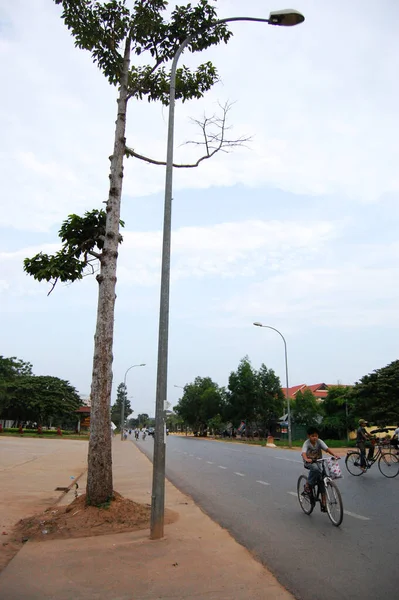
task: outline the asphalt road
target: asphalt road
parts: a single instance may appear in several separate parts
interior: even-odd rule
[[[342,494],[345,513],[342,525],[338,528],[334,527],[326,514],[321,513],[317,507],[311,516],[305,515],[300,508],[296,495],[296,483],[299,475],[304,472],[300,452],[212,441],[203,439],[167,436],[167,477],[184,492],[188,493],[214,520],[229,530],[236,540],[245,546],[274,573],[281,583],[300,600],[365,600],[397,597],[399,581],[399,512],[398,508],[399,478],[387,479],[380,473],[376,464],[364,476],[354,477],[347,473],[343,459],[340,464],[345,476],[337,482]],[[149,437],[144,441],[135,442],[148,456],[152,457],[153,439]]]

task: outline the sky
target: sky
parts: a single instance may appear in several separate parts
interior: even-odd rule
[[[350,383],[398,358],[399,310],[399,142],[399,44],[398,40],[399,4],[394,0],[333,0],[300,0],[294,7],[307,17],[303,25],[287,29],[252,23],[232,23],[233,39],[227,44],[194,55],[184,54],[181,63],[193,67],[210,59],[217,67],[221,80],[203,99],[176,105],[175,161],[198,159],[200,149],[184,142],[199,139],[192,121],[218,112],[218,103],[233,102],[229,117],[232,137],[251,136],[249,144],[205,161],[198,169],[174,170],[168,402],[175,406],[184,385],[198,376],[210,376],[221,385],[227,385],[229,374],[247,354],[256,369],[263,363],[275,370],[285,385],[284,346],[277,333],[251,325],[255,320],[279,329],[288,343],[289,384]],[[56,376],[70,381],[83,396],[90,393],[98,285],[92,276],[72,285],[58,285],[48,298],[49,285],[37,283],[23,272],[23,260],[42,250],[51,254],[59,248],[57,232],[66,215],[102,207],[108,195],[109,156],[112,152],[117,90],[109,85],[87,52],[75,48],[74,41],[60,17],[61,9],[49,0],[0,0],[0,54],[3,85],[0,100],[1,137],[0,284],[1,354],[32,362],[34,374]],[[126,224],[119,257],[115,325],[112,402],[128,367],[145,362],[145,367],[131,369],[126,378],[133,411],[154,415],[163,209],[164,168],[129,159],[125,164],[121,215]],[[166,155],[167,109],[159,104],[131,101],[128,110],[127,143],[138,152],[163,161]],[[243,16],[264,17],[283,6],[262,0],[218,0],[218,17]]]

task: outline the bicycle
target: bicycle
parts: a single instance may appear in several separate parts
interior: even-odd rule
[[[383,475],[388,478],[395,478],[399,473],[399,460],[398,456],[389,450],[387,451],[382,451],[389,446],[378,441],[377,447],[377,451],[375,455],[371,457],[365,457],[366,465],[365,470],[361,466],[361,457],[360,450],[349,451],[346,456],[345,461],[346,468],[351,475],[355,476],[359,476],[363,474],[374,465],[374,463],[378,461],[378,468]]]
[[[343,504],[341,495],[337,486],[327,472],[324,462],[330,460],[327,458],[322,458],[315,461],[320,464],[320,468],[321,478],[324,485],[326,496],[326,511],[332,524],[337,527],[341,525],[343,518]],[[309,492],[305,491],[305,484],[307,484],[307,476],[302,475],[298,478],[297,487],[298,501],[303,511],[306,515],[310,515],[313,511],[317,502],[319,502],[321,511],[324,512],[322,509],[320,480],[315,484],[314,488],[310,488]]]

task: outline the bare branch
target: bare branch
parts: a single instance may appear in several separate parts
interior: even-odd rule
[[[96,252],[91,250],[92,251],[88,251],[87,254],[92,256],[96,258],[97,259],[101,260],[102,256],[102,255]]]
[[[47,295],[48,297],[51,294],[55,287],[57,283],[59,278],[57,277],[52,284],[52,286],[50,290]]]
[[[194,168],[199,166],[202,161],[212,158],[219,151],[227,153],[234,147],[245,146],[247,142],[251,142],[252,136],[244,136],[234,139],[226,138],[226,134],[231,128],[226,125],[228,113],[233,105],[227,102],[223,105],[219,104],[222,114],[209,117],[204,116],[203,120],[191,119],[194,124],[200,128],[202,140],[198,141],[193,140],[185,142],[186,145],[190,144],[205,147],[205,154],[199,158],[196,162],[188,164],[173,163],[174,168]],[[128,157],[134,157],[151,164],[165,166],[167,162],[157,160],[140,154],[133,149],[125,146],[125,155]]]

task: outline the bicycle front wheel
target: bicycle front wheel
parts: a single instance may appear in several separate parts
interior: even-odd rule
[[[398,457],[394,454],[390,452],[386,452],[381,455],[378,462],[378,466],[380,471],[384,476],[388,478],[392,478],[396,477],[399,473],[399,461]]]
[[[314,500],[312,494],[304,493],[304,487],[307,482],[307,476],[301,475],[298,480],[297,485],[297,494],[299,503],[302,509],[305,514],[310,515],[313,510],[315,505]]]
[[[337,486],[332,481],[328,481],[326,485],[326,506],[328,515],[333,525],[338,527],[342,523],[343,517],[343,505],[341,495],[339,490]]]
[[[351,475],[356,476],[361,476],[364,472],[360,464],[360,453],[355,451],[348,453],[345,459],[345,464],[348,471]]]

